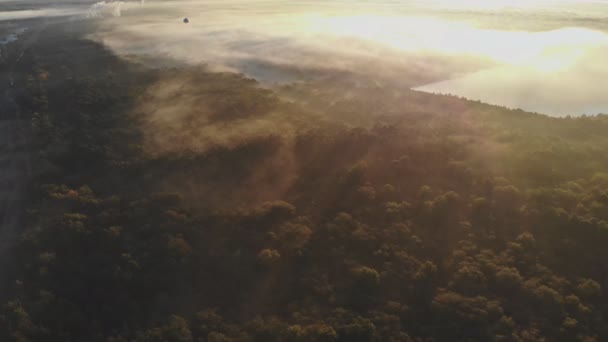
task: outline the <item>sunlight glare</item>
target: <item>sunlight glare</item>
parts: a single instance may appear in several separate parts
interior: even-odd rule
[[[308,17],[305,25],[313,32],[325,35],[334,35],[340,37],[354,37],[382,44],[395,49],[408,52],[423,52],[470,56],[483,56],[491,59],[498,63],[521,66],[539,71],[551,72],[569,67],[590,48],[596,46],[608,45],[608,36],[602,33],[586,29],[568,28],[544,32],[506,31],[476,28],[472,23],[450,21],[428,17],[418,17],[367,15],[355,15],[351,16],[326,16]]]

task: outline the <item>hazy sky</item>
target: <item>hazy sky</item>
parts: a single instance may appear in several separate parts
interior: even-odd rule
[[[334,72],[349,72],[377,82],[392,82],[424,90],[456,94],[493,103],[556,115],[608,112],[608,100],[601,91],[608,87],[608,67],[604,61],[608,53],[608,36],[605,29],[608,5],[605,1],[460,0],[456,1],[364,1],[342,0],[327,1],[233,0],[153,0],[125,2],[59,1],[21,1],[0,0],[0,21],[15,18],[67,15],[93,21],[99,28],[91,38],[102,42],[120,54],[144,54],[164,57],[188,63],[207,63],[213,67],[244,72],[266,81],[291,81],[308,73],[313,76]],[[181,23],[184,17],[191,19],[189,24]]]

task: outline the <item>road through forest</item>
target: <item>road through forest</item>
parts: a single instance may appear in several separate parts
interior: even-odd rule
[[[29,146],[31,125],[28,119],[24,117],[20,111],[18,100],[19,93],[25,89],[25,76],[20,67],[20,62],[28,47],[34,43],[37,36],[35,32],[26,33],[23,40],[18,39],[0,46],[0,189],[0,300],[4,301],[9,294],[9,290],[11,286],[11,271],[15,262],[13,255],[13,248],[19,236],[26,190],[31,173],[30,152]]]

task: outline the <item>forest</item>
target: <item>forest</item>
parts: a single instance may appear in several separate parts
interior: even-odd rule
[[[0,341],[206,342],[246,341],[347,342],[380,341],[608,341],[608,248],[608,115],[556,118],[493,106],[454,97],[354,82],[345,76],[268,87],[237,73],[213,72],[202,66],[151,66],[135,58],[119,58],[93,41],[49,30],[25,52],[18,64],[22,89],[16,103],[29,127],[32,170],[9,287],[0,314]]]

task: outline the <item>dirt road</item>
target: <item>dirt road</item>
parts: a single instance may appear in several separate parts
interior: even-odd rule
[[[17,40],[1,46],[0,77],[0,229],[0,301],[5,300],[12,282],[11,271],[15,262],[13,255],[13,248],[20,234],[20,226],[23,213],[26,189],[31,172],[29,147],[30,135],[30,122],[21,115],[17,99],[18,93],[24,89],[24,76],[17,71],[19,61],[28,45]]]

